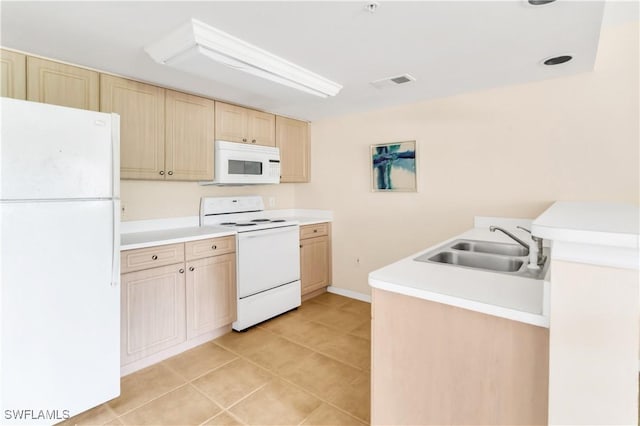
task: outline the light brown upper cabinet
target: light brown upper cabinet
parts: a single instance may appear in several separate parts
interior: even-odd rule
[[[276,116],[276,146],[280,148],[281,170],[281,182],[309,182],[310,173],[309,160],[310,153],[309,138],[309,128],[308,123],[279,116]]]
[[[22,54],[6,50],[0,49],[0,90],[1,97],[7,97],[19,99],[26,99],[26,56]]]
[[[150,85],[112,76],[101,74],[100,79],[100,110],[104,112],[114,112],[120,115],[120,154],[121,179],[154,179],[163,180],[165,176],[165,122],[164,118],[165,102],[165,89]]]
[[[166,90],[165,129],[165,167],[167,180],[209,180],[213,178],[213,155],[215,111],[215,101],[178,92]]]
[[[38,102],[96,111],[99,109],[99,74],[94,71],[33,57],[27,57],[27,100]]]
[[[220,102],[216,102],[215,124],[216,126],[215,139],[244,143],[249,143],[268,146],[275,146],[275,115],[245,108]]]

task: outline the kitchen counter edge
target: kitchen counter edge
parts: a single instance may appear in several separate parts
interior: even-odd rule
[[[198,240],[228,236],[237,234],[235,230],[231,230],[227,228],[216,226],[198,227],[200,226],[188,226],[188,227],[161,229],[138,232],[121,233],[120,250],[122,251],[145,248],[177,243],[181,243]],[[300,226],[331,222],[331,219],[324,218],[302,217],[290,217],[290,219],[298,222]]]

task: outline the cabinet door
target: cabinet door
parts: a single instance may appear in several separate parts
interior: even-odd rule
[[[248,134],[249,140],[247,141],[258,145],[271,146],[276,146],[275,141],[275,116],[276,115],[253,110],[248,110]]]
[[[182,342],[186,340],[185,315],[185,284],[184,263],[139,271],[121,275],[121,354],[122,366]]]
[[[248,142],[247,130],[248,124],[247,120],[248,118],[247,109],[238,106],[226,104],[221,102],[215,102],[215,139],[236,142]]]
[[[164,104],[165,92],[163,88],[103,74],[100,77],[100,109],[104,112],[114,112],[120,114],[120,123],[121,179],[164,179],[165,174],[164,161],[165,163]]]
[[[10,51],[0,49],[0,96],[21,99],[26,99],[26,56],[22,54]]]
[[[305,122],[278,116],[276,116],[276,146],[280,148],[281,170],[281,182],[309,182],[309,125]]]
[[[187,263],[187,282],[186,286],[187,314],[187,338],[191,338],[229,324],[236,320],[236,269],[235,252],[224,255],[211,257],[192,261]]]
[[[31,101],[58,105],[75,108],[99,111],[99,74],[94,71],[33,57],[27,57],[27,99]]]
[[[214,101],[208,99],[173,91],[167,89],[165,108],[165,163],[167,180],[183,180],[188,181],[209,180],[213,179],[213,147],[215,135],[214,130]]]
[[[311,238],[300,241],[301,250],[300,251],[301,273],[301,291],[302,295],[306,294],[329,285],[329,240],[327,236],[322,237]]]

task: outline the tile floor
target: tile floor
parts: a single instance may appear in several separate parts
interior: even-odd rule
[[[370,304],[329,293],[325,293],[306,302],[298,309],[259,325],[243,333],[233,332],[184,353],[122,378],[120,397],[68,420],[61,424],[126,425],[360,425],[370,422]]]

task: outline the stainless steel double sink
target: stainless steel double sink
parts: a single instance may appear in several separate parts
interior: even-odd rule
[[[528,260],[529,250],[521,245],[495,242],[458,239],[438,247],[415,258],[414,261],[444,264],[459,267],[491,271],[496,272],[536,279],[543,279],[548,266],[548,256],[545,256],[544,262],[540,269],[528,269]]]

